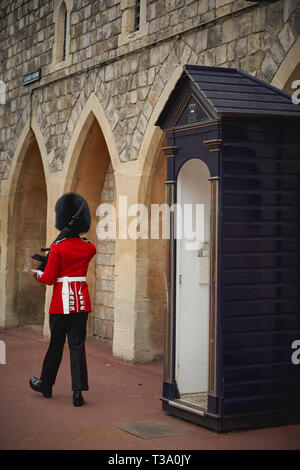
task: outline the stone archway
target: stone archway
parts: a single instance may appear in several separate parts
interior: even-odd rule
[[[295,68],[284,85],[283,90],[292,95],[295,90],[292,86],[294,81],[300,81],[300,59],[299,57],[299,62],[295,67]],[[299,90],[299,85],[297,87]]]
[[[300,80],[300,39],[299,37],[287,54],[285,58],[276,73],[271,83],[271,84],[284,91],[290,94],[294,91],[291,86],[294,80]]]
[[[166,203],[166,180],[167,174],[166,169],[167,165],[166,158],[161,149],[167,144],[164,134],[155,124],[158,117],[175,86],[182,71],[182,66],[177,66],[158,99],[148,124],[140,151],[139,159],[130,165],[138,177],[134,193],[132,189],[132,199],[137,198],[136,202],[146,205],[148,212],[148,239],[137,239],[133,250],[134,241],[128,242],[128,248],[135,255],[134,278],[133,286],[135,290],[133,307],[134,314],[132,322],[133,336],[133,346],[128,359],[139,362],[146,362],[161,357],[163,353],[164,333],[163,329],[164,313],[167,307],[166,284],[166,258],[167,240],[161,238],[161,225],[159,239],[151,239],[151,204],[160,205]],[[121,311],[120,304],[128,299],[124,287],[121,295],[116,290],[118,318],[121,326],[119,331],[125,330],[126,326],[120,315]],[[125,348],[121,349],[123,337],[119,334],[120,342],[114,345],[115,355],[121,358],[125,358]],[[122,278],[124,283],[126,279]]]
[[[131,362],[148,362],[163,355],[163,314],[166,308],[165,281],[164,277],[166,255],[165,250],[166,240],[129,239],[116,241],[115,311],[115,327],[113,349],[114,357]],[[164,145],[164,134],[155,124],[158,117],[175,86],[182,72],[182,67],[178,66],[159,97],[148,123],[137,160],[119,165],[115,173],[116,179],[117,197],[123,194],[128,195],[128,207],[132,204],[144,204],[149,211],[151,204],[163,204],[165,200],[166,158],[161,150]]]
[[[161,358],[163,354],[164,334],[164,319],[167,306],[167,258],[166,258],[168,242],[163,231],[165,222],[168,222],[165,211],[166,205],[166,193],[167,165],[166,158],[161,149],[166,146],[166,140],[164,135],[162,135],[158,145],[146,188],[144,203],[148,212],[148,239],[139,239],[137,243],[137,277],[139,281],[138,292],[139,297],[142,297],[145,304],[138,309],[135,334],[135,343],[137,360],[144,362],[155,359]],[[142,275],[145,278],[143,283]]]
[[[73,171],[67,182],[66,192],[71,190],[80,194],[88,201],[91,214],[91,226],[89,232],[85,235],[97,246],[97,255],[93,259],[90,265],[87,277],[92,305],[92,312],[89,316],[88,325],[88,335],[94,335],[104,339],[113,340],[113,316],[114,270],[114,258],[115,244],[114,240],[99,241],[96,232],[98,218],[96,214],[98,206],[102,202],[114,204],[114,176],[108,148],[101,128],[94,114],[90,112],[79,136],[80,148],[76,152],[76,165],[73,161]]]
[[[92,304],[92,312],[89,316],[87,335],[93,335],[113,342],[115,317],[114,313],[115,263],[115,240],[98,241],[96,233],[96,226],[99,221],[96,211],[101,202],[115,205],[117,183],[115,182],[116,172],[120,161],[113,133],[101,103],[92,91],[77,120],[67,149],[63,172],[65,176],[65,180],[63,192],[74,191],[83,195],[88,200],[92,218],[91,228],[86,236],[97,246],[97,254],[90,265],[88,275],[88,280]]]
[[[43,164],[38,144],[33,132],[29,131],[24,143],[24,147],[21,152],[22,156],[16,167],[13,177],[14,183],[9,196],[9,202],[7,218],[8,226],[7,267],[7,294],[9,318],[5,318],[5,326],[43,325],[44,320],[45,286],[35,282],[30,272],[31,267],[36,267],[36,263],[30,257],[35,252],[39,252],[40,247],[45,246],[46,240],[47,198],[47,190]]]

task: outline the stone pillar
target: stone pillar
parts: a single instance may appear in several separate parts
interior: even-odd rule
[[[14,279],[12,271],[9,268],[9,242],[8,227],[9,205],[9,194],[7,180],[2,180],[1,185],[0,198],[1,226],[0,241],[1,239],[0,274],[0,290],[1,294],[0,299],[0,328],[12,326],[16,326],[18,321],[12,305],[14,288]]]
[[[116,212],[118,218],[115,257],[114,323],[113,353],[114,357],[126,361],[143,363],[148,362],[162,355],[162,349],[161,340],[162,332],[160,327],[162,310],[162,299],[157,292],[153,293],[151,289],[155,289],[155,276],[152,271],[152,280],[149,280],[149,265],[154,270],[153,262],[149,257],[149,238],[138,238],[137,240],[129,238],[121,238],[119,229],[125,224],[126,213],[119,215],[120,203],[119,196],[127,195],[127,212],[132,204],[143,204],[150,209],[151,198],[148,189],[153,183],[153,178],[149,184],[149,174],[141,169],[140,162],[136,161],[121,165],[115,173],[116,201]],[[148,216],[148,237],[151,236],[151,228]],[[160,246],[156,249],[161,252],[161,240],[156,240]],[[132,220],[130,216],[127,221],[128,227]],[[162,263],[161,259],[157,257],[157,264]],[[160,268],[160,280],[163,275]],[[151,252],[154,257],[158,254]]]
[[[136,331],[137,321],[137,317],[143,313],[144,309],[143,302],[140,301],[142,295],[142,291],[138,289],[139,284],[138,279],[142,273],[137,272],[137,240],[131,239],[124,233],[124,238],[119,237],[120,228],[128,223],[127,217],[127,213],[120,213],[119,197],[127,195],[127,208],[132,204],[137,204],[139,183],[140,177],[137,172],[138,166],[138,162],[131,162],[128,164],[124,164],[120,169],[115,172],[116,202],[117,228],[117,233],[115,251],[115,284],[114,307],[114,323],[113,354],[115,358],[130,362],[140,361],[142,355],[137,347],[136,340],[140,333]]]

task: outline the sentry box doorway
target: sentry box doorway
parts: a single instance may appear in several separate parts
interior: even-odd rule
[[[238,429],[300,422],[300,367],[292,362],[292,343],[300,337],[299,267],[300,255],[299,203],[300,199],[300,106],[293,104],[289,95],[260,80],[237,69],[197,66],[186,66],[156,123],[166,133],[167,145],[163,150],[167,159],[167,200],[170,207],[170,232],[168,260],[168,307],[165,317],[164,371],[162,403],[164,411],[220,432]],[[197,212],[202,223],[193,245],[191,234],[197,233]],[[183,205],[193,207],[187,219]],[[185,226],[188,219],[193,221],[190,229]]]

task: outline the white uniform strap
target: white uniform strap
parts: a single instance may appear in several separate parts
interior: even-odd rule
[[[64,276],[57,279],[57,282],[61,282],[63,283],[62,288],[62,300],[64,312],[64,314],[69,314],[69,282],[82,282],[86,281],[86,277],[72,277]]]

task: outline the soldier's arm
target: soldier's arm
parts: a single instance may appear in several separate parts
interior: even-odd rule
[[[60,262],[58,249],[56,245],[52,244],[50,249],[48,261],[44,272],[40,271],[39,270],[36,274],[36,278],[41,282],[48,285],[53,285],[56,281],[58,277],[60,266]]]

